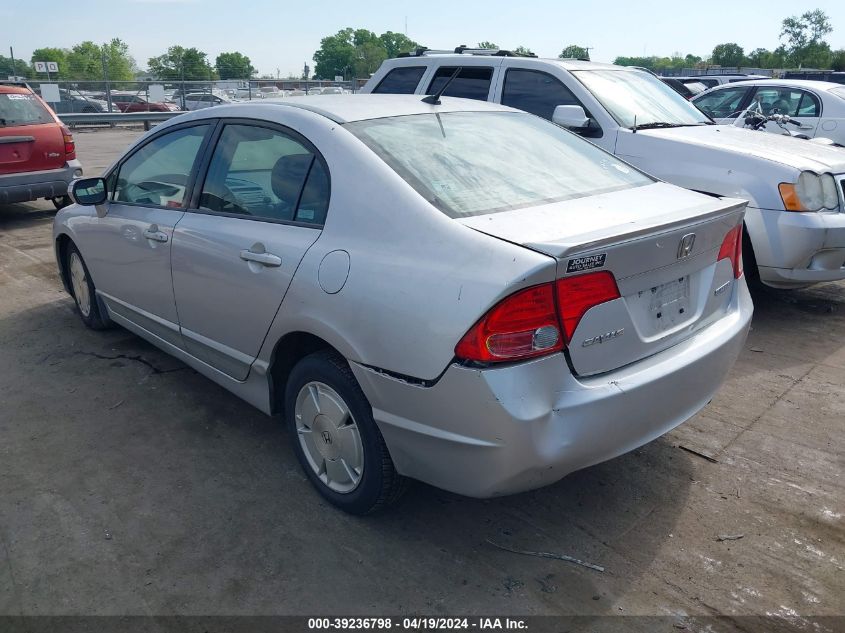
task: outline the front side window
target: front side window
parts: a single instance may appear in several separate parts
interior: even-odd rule
[[[705,115],[672,88],[650,73],[633,70],[593,70],[589,71],[573,71],[573,75],[592,93],[622,127],[670,127],[707,124],[711,122]]]
[[[210,211],[278,221],[300,222],[322,225],[325,220],[329,199],[328,176],[321,160],[300,141],[280,131],[253,125],[231,124],[225,127],[214,151],[200,199],[200,208]]]
[[[425,66],[416,66],[414,67],[402,67],[396,68],[390,71],[373,91],[374,93],[395,94],[413,94],[417,86],[425,71]]]
[[[113,197],[115,201],[151,206],[179,208],[184,207],[188,183],[204,138],[209,128],[208,123],[176,130],[157,137],[144,145],[123,162],[119,169]]]
[[[491,67],[463,66],[458,75],[451,81],[443,94],[448,96],[482,100],[487,100],[489,93],[493,70]],[[434,94],[438,92],[454,73],[457,67],[439,67],[428,88],[427,94]]]
[[[19,93],[2,93],[0,97],[0,128],[42,124],[54,122],[52,116],[33,94]]]
[[[700,109],[714,119],[731,118],[738,116],[741,105],[749,91],[749,87],[733,87],[714,91],[704,95],[694,100],[694,104]]]
[[[348,123],[344,126],[369,147],[426,200],[449,217],[458,218],[545,204],[650,184],[653,180],[576,135],[538,117],[519,112],[450,112],[392,117]]]
[[[501,101],[503,105],[513,107],[542,117],[551,121],[555,108],[559,105],[581,105],[571,91],[556,78],[549,74],[541,71],[517,69],[509,69],[506,73]]]

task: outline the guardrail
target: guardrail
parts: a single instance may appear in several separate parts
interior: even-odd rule
[[[58,114],[61,121],[68,125],[90,125],[131,123],[142,122],[146,130],[150,129],[150,123],[165,121],[185,113],[178,111],[173,112],[134,112],[130,113],[114,112],[70,113]]]

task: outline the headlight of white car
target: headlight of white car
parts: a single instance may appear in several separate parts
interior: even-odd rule
[[[780,183],[779,189],[785,208],[790,211],[809,211],[838,210],[839,200],[834,178],[829,174],[820,175],[809,171],[804,171],[799,175],[797,183]]]

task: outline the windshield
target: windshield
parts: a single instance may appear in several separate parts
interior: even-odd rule
[[[422,196],[449,217],[458,218],[550,203],[651,184],[651,179],[585,140],[541,118],[525,113],[495,112],[453,112],[440,114],[423,114],[368,120],[346,124],[346,128],[366,144]]]
[[[643,127],[682,126],[708,124],[711,120],[670,87],[649,73],[637,71],[595,70],[593,71],[577,71],[573,73],[610,113],[621,126],[631,128],[635,125]]]
[[[8,127],[52,123],[54,119],[33,94],[11,93],[2,93],[0,97],[0,127]]]

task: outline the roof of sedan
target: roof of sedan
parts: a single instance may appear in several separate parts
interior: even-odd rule
[[[303,109],[319,114],[339,123],[416,114],[472,111],[476,112],[499,111],[516,112],[513,108],[477,100],[442,97],[440,106],[422,102],[423,95],[361,94],[353,95],[320,95],[284,98],[279,100],[242,103],[214,108],[214,112],[219,112],[218,108],[261,107],[294,107]]]
[[[842,88],[843,84],[832,82],[814,80],[792,79],[756,79],[744,80],[727,84],[721,84],[718,88],[723,88],[728,86],[745,85],[776,85],[802,87],[822,91],[826,91],[835,88]]]

